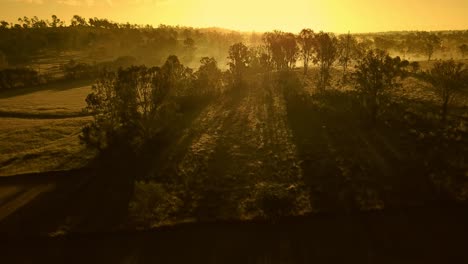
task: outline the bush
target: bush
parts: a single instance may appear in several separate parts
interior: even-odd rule
[[[173,217],[177,215],[177,213],[182,206],[182,202],[176,195],[161,184],[153,182],[136,182],[133,200],[129,203],[129,214],[133,222],[140,227],[149,227],[170,222]]]
[[[70,60],[69,62],[65,64],[61,67],[64,72],[66,78],[71,79],[75,79],[88,78],[92,77],[96,74],[96,70],[93,66],[86,63],[78,63],[74,60]]]
[[[255,211],[259,212],[261,217],[274,220],[280,217],[301,214],[310,211],[310,203],[306,191],[300,186],[292,184],[261,182],[256,184],[250,200],[246,203],[246,211],[254,212],[254,214],[258,214]]]
[[[37,85],[40,83],[38,72],[32,69],[26,68],[8,68],[0,71],[0,90],[14,89]]]

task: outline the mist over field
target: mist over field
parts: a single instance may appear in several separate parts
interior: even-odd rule
[[[191,2],[179,1],[179,9],[169,9],[177,1],[8,1],[4,10],[23,10],[16,20],[0,10],[0,252],[0,263],[72,262],[121,263],[309,263],[313,262],[350,263],[434,263],[467,261],[468,217],[468,26],[455,10],[443,31],[428,25],[436,21],[417,11],[411,21],[400,4],[356,3],[368,19],[384,10],[402,11],[401,21],[389,21],[395,31],[373,30],[353,21],[355,32],[344,30],[347,15],[332,21],[330,13],[342,14],[351,3],[330,1],[319,17],[317,3],[294,2],[301,10],[294,19],[284,14],[293,7],[271,2],[269,14],[266,1],[255,3],[212,3],[203,10]],[[157,19],[191,21],[185,26],[154,23],[148,11],[156,6],[172,12]],[[30,16],[33,5],[40,15],[53,6],[62,13],[48,17]],[[139,12],[138,23],[113,21],[127,13]],[[72,7],[86,14],[99,11],[100,17],[66,16]],[[257,28],[248,20],[259,11]],[[321,30],[322,25],[337,29],[335,33]],[[198,15],[198,20],[187,15],[189,9]],[[427,30],[412,30],[418,22]],[[423,9],[435,8],[430,0]],[[315,6],[313,19],[307,8]],[[460,9],[467,9],[466,3],[458,3]],[[278,30],[266,30],[276,23]],[[449,11],[437,17],[451,16]],[[227,15],[221,9],[231,8]]]

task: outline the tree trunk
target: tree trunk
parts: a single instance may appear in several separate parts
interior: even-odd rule
[[[308,67],[308,59],[304,58],[304,75],[307,75]]]
[[[448,99],[445,99],[442,106],[441,121],[445,124],[447,118],[448,110]]]

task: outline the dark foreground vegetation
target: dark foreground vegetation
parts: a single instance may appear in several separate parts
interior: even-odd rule
[[[457,262],[467,258],[460,246],[465,244],[466,201],[468,197],[468,94],[468,69],[463,59],[468,32],[423,32],[341,35],[304,29],[298,34],[277,31],[251,35],[165,26],[155,27],[113,23],[104,19],[85,19],[75,16],[68,27],[55,16],[51,22],[23,17],[18,24],[2,23],[0,48],[8,65],[0,71],[0,89],[22,92],[21,87],[47,83],[85,80],[93,84],[86,99],[86,108],[74,117],[87,117],[81,130],[74,134],[94,157],[84,169],[14,176],[1,180],[5,189],[0,210],[0,231],[12,239],[11,258],[17,253],[18,237],[32,238],[25,246],[34,255],[44,255],[60,262],[73,253],[75,245],[83,243],[103,250],[87,252],[105,260],[118,259],[177,262],[192,260],[196,262],[307,263],[314,260],[387,263],[403,260],[425,263],[438,263],[451,257]],[[31,59],[49,52],[64,54],[73,52],[93,54],[62,61],[55,77],[20,65],[35,63]],[[186,222],[191,224],[159,229],[156,233],[132,232]],[[440,60],[455,53],[461,56]],[[422,55],[423,61],[409,60]],[[26,191],[17,194],[18,185]],[[30,243],[44,245],[35,249]],[[29,118],[45,116],[27,114]],[[186,254],[174,253],[181,248]],[[21,43],[11,47],[5,43]],[[15,162],[11,157],[4,164]]]
[[[437,206],[368,212],[353,214],[323,214],[319,216],[287,218],[275,223],[259,221],[251,222],[238,222],[182,224],[177,226],[161,228],[155,231],[137,232],[115,232],[73,233],[63,237],[46,237],[0,238],[0,245],[3,251],[2,259],[10,263],[100,263],[104,262],[123,263],[187,263],[309,263],[313,262],[328,263],[399,263],[403,262],[420,263],[441,263],[450,262],[463,263],[468,261],[465,250],[468,240],[466,222],[468,218],[465,207],[441,204]]]

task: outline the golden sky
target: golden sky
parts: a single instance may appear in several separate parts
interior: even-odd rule
[[[53,13],[68,22],[75,13],[87,18],[91,17],[108,18],[115,21],[157,25],[161,24],[190,26],[197,27],[209,27],[214,26],[246,31],[266,31],[275,29],[296,32],[305,27],[309,27],[315,30],[320,30],[338,32],[368,32],[398,30],[432,30],[455,29],[468,29],[468,0],[394,0],[390,1],[368,0],[290,0],[286,1],[264,0],[234,0],[230,1],[216,0],[0,0],[0,20],[15,21],[19,17],[36,15],[41,18],[49,18]]]

